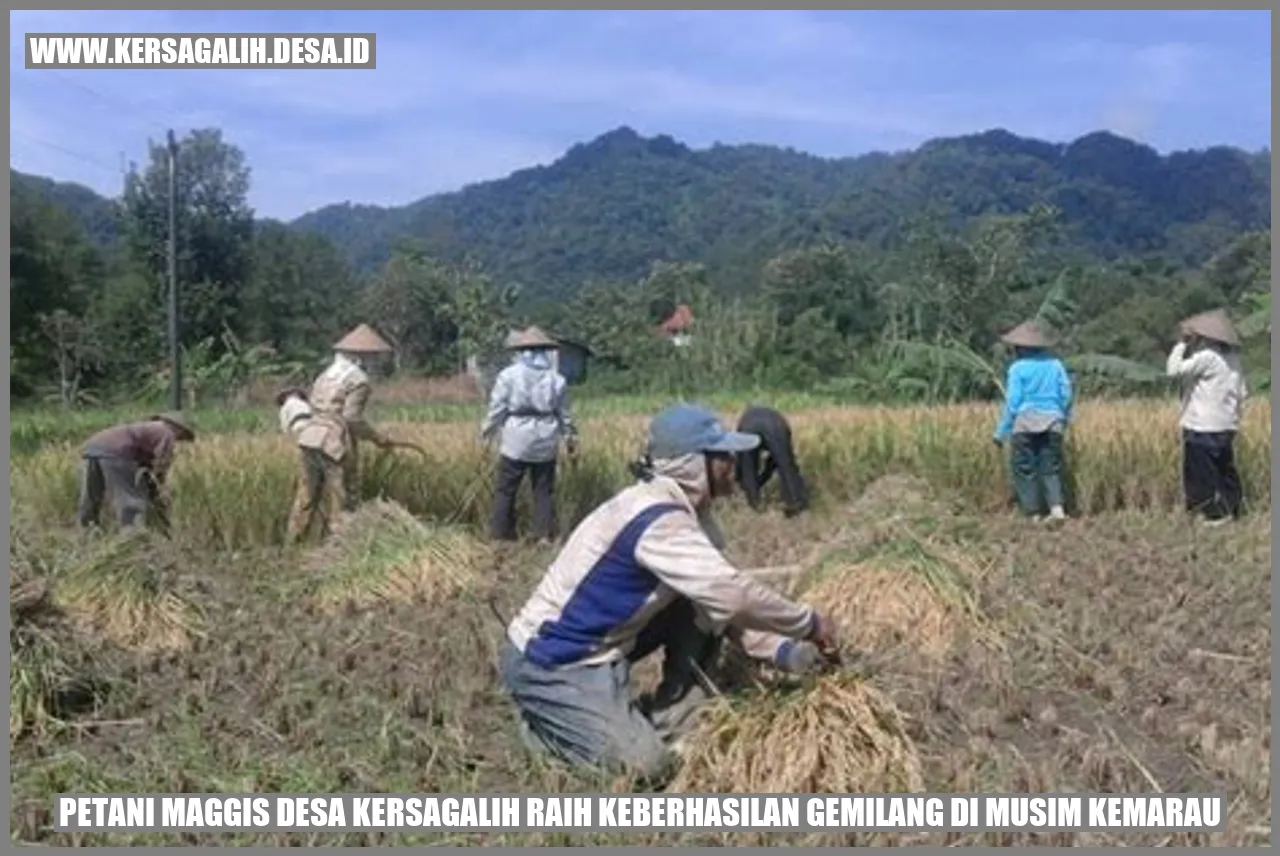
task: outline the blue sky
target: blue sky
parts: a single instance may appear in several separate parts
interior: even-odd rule
[[[254,173],[251,201],[261,215],[288,218],[336,201],[397,205],[555,159],[569,147],[625,123],[645,134],[668,133],[689,146],[760,141],[831,156],[914,147],[928,138],[1004,127],[1021,134],[1061,141],[1106,128],[1168,151],[1224,143],[1255,149],[1270,145],[1270,12],[1152,11],[939,12],[691,11],[659,12],[338,12],[12,11],[11,16],[11,166],[82,183],[110,196],[120,193],[122,161],[143,158],[148,137],[214,124],[245,151]],[[23,32],[237,32],[377,32],[376,71],[236,70],[23,70]]]

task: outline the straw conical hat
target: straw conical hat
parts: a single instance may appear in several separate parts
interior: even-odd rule
[[[1183,321],[1181,326],[1187,331],[1208,339],[1216,341],[1232,346],[1239,345],[1239,336],[1228,316],[1223,310],[1219,309],[1193,316]]]
[[[195,439],[195,431],[190,422],[182,412],[172,411],[156,414],[149,418],[153,421],[162,421],[176,429],[180,435],[189,440]]]
[[[1020,324],[1001,336],[1001,340],[1007,344],[1018,347],[1037,348],[1046,348],[1051,347],[1051,341],[1034,322],[1029,321]]]
[[[362,323],[335,344],[334,350],[355,353],[389,353],[394,349],[375,331],[367,324]]]
[[[536,326],[531,326],[522,331],[514,331],[508,335],[505,344],[507,349],[514,350],[544,348],[552,348],[557,347],[557,342],[549,337],[543,330]]]

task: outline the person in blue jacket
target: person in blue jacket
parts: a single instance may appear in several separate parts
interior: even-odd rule
[[[1015,358],[1007,373],[1004,407],[993,438],[998,447],[1010,442],[1012,477],[1019,507],[1026,516],[1040,518],[1047,507],[1049,519],[1054,522],[1064,520],[1063,455],[1063,435],[1071,418],[1073,395],[1071,380],[1062,361],[1050,352],[1051,342],[1033,322],[1026,322],[1003,335],[1000,340],[1014,347]]]

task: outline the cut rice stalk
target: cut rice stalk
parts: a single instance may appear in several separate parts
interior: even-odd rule
[[[832,570],[804,596],[805,601],[814,605],[822,614],[830,616],[839,629],[842,643],[856,651],[877,651],[906,644],[934,662],[940,660],[951,650],[957,631],[957,615],[929,585],[908,570],[879,563],[868,563],[860,565],[846,565]]]
[[[177,559],[171,548],[144,529],[109,538],[85,561],[73,568],[59,582],[57,593],[59,603],[82,628],[122,646],[146,652],[182,650],[199,631],[200,613],[195,606],[168,588],[168,575]]]
[[[747,697],[734,704],[719,698],[690,735],[682,769],[667,790],[674,792],[731,793],[803,793],[916,792],[924,790],[922,768],[914,746],[904,729],[899,711],[888,698],[868,684],[845,674],[820,678],[808,688],[788,693],[773,691]]]
[[[492,559],[488,547],[461,529],[427,526],[395,502],[377,501],[364,504],[328,542],[312,552],[307,564],[319,574],[312,593],[317,605],[328,612],[348,605],[364,609],[381,602],[438,602],[463,592],[477,580],[481,569]]]

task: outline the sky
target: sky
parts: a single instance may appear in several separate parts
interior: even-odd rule
[[[250,202],[261,216],[289,219],[333,202],[398,205],[557,159],[567,148],[625,124],[645,135],[667,134],[696,149],[719,143],[767,143],[830,157],[913,148],[930,138],[1002,129],[1060,142],[1107,129],[1167,151],[1225,144],[1254,149],[1270,146],[1270,11],[674,11],[670,12],[356,11],[11,11],[11,167],[119,195],[126,163],[146,159],[148,138],[160,141],[171,126],[180,137],[192,128],[216,126],[245,153],[253,172]],[[25,70],[23,40],[25,32],[376,32],[377,70]]]

